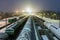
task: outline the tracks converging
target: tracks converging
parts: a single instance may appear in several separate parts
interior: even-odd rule
[[[10,40],[58,40],[60,39],[56,36],[55,36],[53,32],[51,32],[51,30],[47,28],[44,24],[45,21],[44,20],[39,18],[35,16],[28,16],[30,17],[25,17],[17,21],[12,25],[8,27],[5,31],[5,32],[8,36],[8,38],[4,38],[3,40],[7,40],[5,39]]]

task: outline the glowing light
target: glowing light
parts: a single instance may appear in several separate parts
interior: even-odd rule
[[[26,7],[26,12],[31,13],[32,13],[32,9],[28,7],[27,9]]]
[[[31,7],[27,7],[23,10],[21,11],[26,13],[24,14],[31,15],[35,15],[33,12],[32,8]]]

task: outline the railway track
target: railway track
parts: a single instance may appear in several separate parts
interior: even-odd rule
[[[58,36],[57,38],[53,33],[53,31],[52,33],[50,29],[48,29],[48,27],[44,25],[44,21],[42,20],[38,20],[40,19],[35,17],[34,19],[35,21],[34,20],[35,28],[35,29],[38,35],[37,34],[38,38],[38,39],[35,40],[60,40]]]
[[[0,30],[10,25],[11,24],[13,23],[8,23],[10,24],[7,24],[2,27],[0,27]],[[19,17],[15,19],[19,20],[25,17],[26,16],[19,16]],[[13,17],[10,18],[13,19]],[[9,18],[8,17],[8,19],[9,19]]]
[[[20,20],[19,20],[13,24],[5,30],[5,34],[6,32],[8,36],[7,39],[8,40],[60,40],[59,37],[55,36],[54,32],[52,31],[50,30],[52,29],[50,29],[45,25],[44,24],[45,21],[44,20],[39,18],[35,16],[29,16],[31,17],[24,18]],[[51,28],[52,28],[52,27],[51,26]],[[54,26],[54,28],[55,28],[55,27]]]

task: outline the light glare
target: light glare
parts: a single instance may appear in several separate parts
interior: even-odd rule
[[[32,9],[30,8],[26,8],[26,12],[31,13],[32,13]]]

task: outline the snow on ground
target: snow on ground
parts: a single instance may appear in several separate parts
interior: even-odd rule
[[[7,19],[8,20],[9,19],[15,18],[19,18],[17,17],[11,17],[9,18],[5,18],[1,20],[0,21],[0,28],[6,25],[9,24],[8,23]],[[6,27],[2,29],[0,29],[0,34],[1,33],[4,33],[6,29]],[[7,20],[7,24],[6,23],[6,22]]]
[[[44,25],[46,25],[47,28],[50,29],[50,31],[57,37],[60,39],[60,27],[59,24],[60,24],[60,22],[59,22],[60,20],[54,20],[55,19],[45,18],[45,17],[40,17],[40,18],[42,18],[43,20],[45,20]],[[39,16],[38,16],[39,17]],[[56,38],[55,39],[56,39]]]
[[[6,19],[5,17],[4,19],[0,20],[0,28],[4,26],[5,26],[5,25],[9,24],[8,21]],[[6,27],[2,29],[0,29],[0,33],[4,33],[6,29]],[[7,23],[7,24],[6,23],[6,22],[7,21]]]
[[[56,20],[48,18],[43,17],[43,18],[45,21],[50,23],[56,27],[59,27],[59,23],[60,25],[59,20]]]
[[[20,17],[11,17],[9,18],[5,18],[1,20],[0,21],[0,28],[6,25],[6,20],[8,25],[9,24],[7,20],[9,19],[16,18],[18,19]],[[10,26],[8,26],[2,29],[0,29],[0,33],[5,33],[6,28]]]
[[[46,35],[42,35],[43,40],[49,40],[47,36]]]
[[[47,22],[53,25],[54,25],[54,26],[59,28],[60,24],[60,20],[56,20],[44,17],[38,16],[36,16],[43,19],[43,21],[44,19],[46,23]]]
[[[6,25],[9,23],[6,24],[6,21],[4,20],[0,20],[0,28]],[[2,29],[0,29],[0,33],[4,33],[6,28],[6,27]]]
[[[6,25],[8,24],[8,21],[7,24],[6,23],[6,20],[0,20],[0,28]]]
[[[5,21],[0,21],[0,27],[4,26],[5,25],[6,25]]]
[[[7,21],[7,25],[8,23],[7,19],[8,20],[9,19],[15,18],[19,18],[17,17],[12,17],[8,18],[5,18],[1,20],[0,21],[0,27],[4,27],[2,26],[6,25],[6,21]]]
[[[1,28],[0,33],[5,33],[6,27],[2,29]]]

